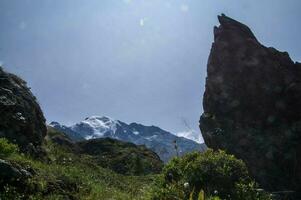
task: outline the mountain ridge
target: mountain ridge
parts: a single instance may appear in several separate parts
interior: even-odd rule
[[[109,117],[105,116],[92,116],[86,118],[82,121],[70,126],[61,125],[60,123],[56,122],[51,122],[49,125],[67,134],[68,136],[77,141],[101,138],[107,137],[133,143],[137,145],[144,145],[157,153],[164,162],[166,162],[178,154],[183,155],[186,153],[193,151],[204,151],[206,148],[204,144],[200,144],[196,142],[183,137],[179,137],[156,126],[147,126],[134,122],[128,124],[119,120],[115,120]],[[177,150],[176,152],[175,145],[177,145]]]

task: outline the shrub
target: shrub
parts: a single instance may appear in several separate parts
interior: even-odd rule
[[[201,190],[203,190],[208,198],[206,199],[218,199],[217,195],[222,199],[226,199],[239,200],[241,196],[248,195],[255,200],[259,195],[248,173],[246,165],[244,164],[242,160],[237,159],[232,155],[227,154],[223,151],[214,151],[210,149],[203,153],[196,152],[188,154],[180,158],[174,158],[165,166],[161,180],[157,183],[153,192],[153,200],[166,199],[176,199],[177,194],[182,194],[183,198],[181,199],[190,199],[193,195],[193,199],[197,199]],[[269,198],[260,198],[264,200]]]
[[[11,143],[10,144],[8,140],[4,138],[0,138],[0,158],[5,158],[13,154],[18,152],[19,150],[17,145]]]
[[[247,184],[243,184],[241,183],[236,184],[236,186],[235,190],[237,199],[252,200],[270,200],[271,198],[270,194],[267,193],[260,189],[255,189],[258,188],[257,184],[253,181]]]

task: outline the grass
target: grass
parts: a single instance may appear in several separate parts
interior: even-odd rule
[[[152,183],[157,176],[156,175],[136,176],[127,176],[115,173],[109,169],[106,169],[99,166],[93,161],[92,156],[86,155],[76,155],[67,151],[49,142],[45,146],[46,151],[48,152],[49,158],[49,162],[35,160],[25,155],[18,153],[14,153],[5,159],[15,163],[17,163],[25,168],[29,168],[35,171],[35,175],[26,182],[27,186],[32,190],[23,192],[18,190],[19,197],[26,195],[28,199],[43,199],[48,200],[73,199],[94,200],[98,199],[125,200],[139,200],[148,199]],[[11,187],[7,195],[8,197],[10,193],[15,192]],[[18,199],[17,195],[15,194],[14,198]]]
[[[95,155],[78,154],[69,149],[51,142],[51,140],[46,140],[43,148],[46,152],[47,157],[43,160],[38,160],[24,154],[20,153],[16,145],[11,144],[6,140],[0,138],[0,158],[10,162],[16,170],[25,169],[33,175],[29,178],[14,179],[6,181],[0,180],[0,200],[43,200],[154,200],[181,200],[186,199],[197,200],[221,200],[216,196],[209,196],[217,194],[213,190],[218,190],[218,196],[221,196],[226,189],[231,190],[225,192],[224,197],[228,194],[239,195],[239,197],[231,196],[231,199],[255,199],[270,200],[269,194],[263,195],[259,194],[252,182],[241,182],[243,177],[248,175],[244,164],[232,156],[221,151],[215,152],[211,150],[201,154],[197,152],[191,153],[181,158],[175,158],[168,163],[164,168],[162,173],[157,175],[141,175],[137,176],[120,174],[108,168],[104,168],[99,165],[99,160],[95,160]],[[235,181],[235,185],[228,187]],[[122,148],[117,151],[125,149]]]

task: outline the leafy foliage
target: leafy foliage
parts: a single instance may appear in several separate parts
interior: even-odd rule
[[[11,143],[10,144],[8,140],[4,138],[0,138],[0,158],[4,158],[16,153],[20,150],[19,149],[17,145]]]
[[[255,182],[253,181],[247,184],[237,183],[235,187],[236,192],[236,196],[238,199],[251,200],[262,200],[262,199],[266,200],[271,199],[270,195],[264,192],[259,189],[256,189],[254,188],[258,188]]]
[[[165,166],[161,180],[157,183],[153,192],[153,200],[166,199],[179,199],[174,197],[181,193],[181,199],[191,199],[192,194],[194,199],[200,198],[200,193],[203,189],[206,195],[210,199],[218,198],[213,196],[218,196],[223,199],[239,200],[246,196],[250,199],[258,199],[265,200],[269,199],[268,195],[262,195],[256,190],[256,186],[249,176],[247,169],[243,161],[237,159],[232,155],[227,154],[223,151],[214,151],[210,149],[203,153],[193,152],[181,158],[174,158]]]

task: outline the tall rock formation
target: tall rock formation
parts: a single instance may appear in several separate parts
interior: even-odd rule
[[[0,137],[4,137],[14,143],[18,144],[22,151],[28,152],[34,154],[39,148],[47,131],[45,123],[45,119],[42,112],[40,107],[35,98],[28,87],[26,86],[26,82],[15,75],[5,72],[0,66]]]
[[[301,191],[301,70],[301,64],[292,62],[287,52],[280,52],[273,48],[269,48],[260,44],[250,29],[245,25],[223,15],[218,17],[221,26],[214,28],[214,40],[208,62],[207,71],[206,88],[203,99],[204,112],[200,119],[200,127],[206,144],[210,147],[216,149],[224,149],[242,159],[246,162],[252,174],[263,187],[271,191],[288,190]]]

